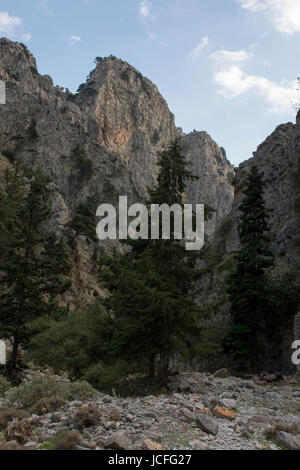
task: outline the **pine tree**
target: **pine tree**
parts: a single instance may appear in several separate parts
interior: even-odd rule
[[[93,205],[87,202],[88,203],[81,203],[77,209],[76,214],[72,220],[68,225],[74,232],[74,234],[71,239],[71,242],[73,242],[75,238],[81,235],[85,236],[92,241],[97,241],[95,226],[96,228],[96,217],[95,215],[96,211],[93,206]]]
[[[246,187],[243,192],[244,198],[239,208],[240,212],[238,227],[241,248],[236,257],[236,267],[230,275],[228,288],[229,298],[231,302],[231,308],[232,326],[224,340],[225,351],[231,351],[242,367],[250,366],[255,372],[258,368],[260,347],[257,336],[260,324],[268,309],[265,276],[265,270],[273,264],[273,256],[267,248],[268,237],[267,233],[268,227],[267,220],[268,216],[266,210],[263,195],[264,184],[262,175],[256,166],[252,166],[246,181]]]
[[[101,276],[111,294],[106,301],[106,306],[113,315],[114,332],[111,343],[113,354],[133,359],[147,360],[151,378],[155,375],[155,358],[159,357],[159,371],[162,384],[167,385],[171,357],[175,355],[188,356],[193,349],[193,345],[199,334],[199,321],[202,311],[201,307],[196,303],[197,292],[194,287],[198,274],[197,263],[198,253],[185,250],[184,244],[179,240],[174,239],[174,221],[171,221],[171,238],[167,240],[130,240],[132,250],[124,254],[115,252],[113,257],[106,257],[103,261],[107,268],[101,271]],[[148,204],[178,204],[183,207],[183,197],[187,181],[196,179],[188,169],[188,163],[182,155],[179,142],[175,141],[161,155],[158,162],[159,170],[156,188],[149,190]]]
[[[64,276],[70,271],[70,266],[66,259],[66,254],[63,242],[57,240],[55,234],[45,232],[44,225],[51,214],[45,201],[46,181],[41,175],[37,175],[29,181],[24,178],[19,168],[6,171],[5,180],[0,197],[0,210],[3,216],[1,230],[8,235],[4,241],[0,258],[0,337],[9,339],[12,343],[12,352],[8,367],[9,374],[15,373],[18,352],[20,345],[25,346],[30,337],[30,322],[39,316],[53,313],[58,311],[58,307],[55,297],[65,292],[69,286],[69,282]]]

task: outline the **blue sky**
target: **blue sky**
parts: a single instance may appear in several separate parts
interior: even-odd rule
[[[207,131],[218,144],[226,149],[228,157],[233,164],[237,164],[250,157],[256,148],[278,124],[296,119],[292,103],[297,105],[300,100],[300,90],[297,97],[296,80],[299,75],[300,29],[300,0],[52,0],[0,0],[0,35],[25,43],[36,57],[40,73],[51,75],[55,83],[75,91],[94,66],[94,57],[112,54],[130,63],[156,84],[175,116],[177,125],[187,133],[194,129]]]

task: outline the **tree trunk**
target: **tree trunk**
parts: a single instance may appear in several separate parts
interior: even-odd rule
[[[161,378],[163,388],[168,386],[169,374],[169,357],[167,353],[165,352],[164,351],[161,355],[160,359],[161,373]]]
[[[15,374],[16,368],[17,359],[19,347],[19,340],[15,338],[13,343],[13,347],[10,359],[8,363],[7,368],[9,376],[13,376]]]
[[[155,356],[153,353],[150,357],[149,362],[149,379],[152,380],[155,378]]]

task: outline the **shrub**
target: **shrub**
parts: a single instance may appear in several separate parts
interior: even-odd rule
[[[106,350],[111,347],[110,336],[104,332],[111,326],[110,318],[98,300],[85,311],[76,311],[70,312],[62,319],[56,321],[44,319],[37,320],[32,326],[34,333],[33,337],[28,347],[27,360],[32,361],[38,366],[51,366],[55,372],[66,370],[71,374],[73,378],[82,378],[90,365],[97,363],[100,358],[105,356]]]
[[[74,419],[74,424],[77,429],[82,430],[86,428],[91,427],[97,426],[101,424],[102,413],[98,407],[94,405],[85,405],[80,408],[80,409],[74,416],[73,421]]]
[[[17,419],[21,420],[25,418],[29,418],[31,413],[27,412],[29,411],[12,408],[13,409],[6,409],[0,412],[0,430],[5,430],[9,422],[16,418]]]
[[[72,220],[67,226],[74,230],[75,234],[73,239],[80,235],[83,235],[93,241],[97,241],[96,232],[96,210],[91,204],[87,203],[81,203],[77,209],[76,214]]]
[[[78,381],[70,383],[67,387],[66,387],[64,392],[64,396],[66,399],[71,401],[76,399],[79,400],[86,400],[94,398],[97,394],[97,390],[96,390],[86,381]]]
[[[99,390],[109,392],[111,392],[113,388],[118,390],[122,385],[122,382],[130,370],[127,362],[123,360],[119,360],[115,362],[108,364],[99,362],[95,365],[91,366],[88,370],[85,375],[86,380]]]
[[[11,387],[12,386],[10,382],[3,376],[0,376],[0,395],[4,395]]]
[[[46,442],[41,446],[40,450],[77,450],[78,445],[80,445],[82,441],[82,437],[78,431],[64,429],[57,432],[53,439]]]
[[[54,438],[53,445],[53,450],[76,450],[78,445],[80,445],[82,441],[82,438],[79,432],[74,430],[68,431],[70,430],[66,430],[56,434],[58,435]]]
[[[62,384],[56,381],[55,377],[50,376],[36,377],[30,382],[24,383],[15,388],[10,390],[6,395],[4,403],[10,406],[15,406],[21,408],[32,408],[39,400],[53,398],[71,400],[78,399],[82,400],[91,398],[95,396],[96,392],[90,385],[85,382],[78,382]]]
[[[269,331],[272,331],[274,324],[278,324],[279,321],[285,322],[288,318],[292,319],[297,313],[300,297],[296,274],[290,266],[283,263],[277,263],[276,265],[268,269],[265,274],[266,285],[268,294],[268,305],[269,303],[268,315],[266,315],[266,320],[269,325]]]
[[[35,414],[41,415],[56,411],[61,408],[67,404],[67,401],[63,399],[58,397],[59,398],[44,398],[40,399],[37,403],[35,403],[31,409],[31,412]]]
[[[5,437],[7,441],[11,441],[16,440],[20,444],[24,444],[33,440],[34,438],[32,423],[30,419],[24,419],[20,421],[16,418],[7,424],[5,432]]]
[[[23,383],[17,387],[10,390],[7,394],[4,403],[10,406],[16,406],[22,408],[29,408],[36,404],[40,399],[48,397],[59,397],[62,391],[62,387],[53,377],[49,376],[45,376],[43,377],[37,377],[33,378],[30,382]]]

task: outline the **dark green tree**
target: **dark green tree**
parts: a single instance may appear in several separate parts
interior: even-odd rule
[[[256,166],[252,166],[246,181],[243,200],[239,207],[240,213],[238,228],[241,247],[236,256],[236,266],[229,277],[228,292],[231,303],[231,311],[232,325],[224,340],[225,351],[231,351],[238,362],[239,367],[251,367],[253,371],[258,371],[259,364],[260,345],[258,341],[258,334],[260,326],[268,310],[268,295],[265,278],[265,270],[273,264],[273,258],[268,248],[268,225],[267,221],[268,217],[263,196],[264,183],[262,175]]]
[[[58,240],[54,233],[47,232],[44,227],[51,214],[45,201],[46,183],[44,176],[37,175],[29,180],[24,177],[19,168],[6,171],[5,179],[0,197],[0,211],[3,216],[1,231],[8,235],[4,237],[0,260],[0,336],[9,339],[12,343],[12,353],[8,365],[10,375],[15,372],[19,346],[25,346],[30,338],[30,322],[39,316],[56,313],[59,309],[56,298],[67,290],[69,283],[65,278],[70,269],[63,242]]]
[[[72,235],[71,242],[78,236],[83,235],[90,239],[92,241],[97,241],[96,232],[96,209],[94,209],[93,205],[89,203],[81,203],[77,209],[76,214],[72,220],[68,225],[74,232],[73,237]]]
[[[199,335],[199,326],[202,309],[196,302],[197,294],[195,283],[199,273],[197,266],[199,253],[186,250],[181,240],[174,239],[174,221],[171,217],[171,236],[169,240],[130,240],[131,250],[124,254],[116,251],[112,257],[107,256],[102,260],[106,267],[102,269],[100,278],[104,281],[111,295],[106,300],[106,306],[112,317],[113,330],[111,344],[111,354],[129,359],[138,358],[142,364],[148,362],[150,378],[155,376],[155,359],[159,357],[159,374],[162,384],[167,385],[170,367],[170,359],[175,356],[188,358]],[[167,204],[171,206],[178,203],[182,208],[187,181],[197,179],[188,169],[188,163],[182,154],[179,141],[175,141],[161,155],[158,162],[159,172],[155,189],[149,189],[149,199],[146,204]]]

